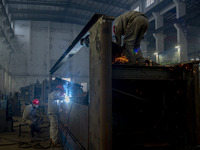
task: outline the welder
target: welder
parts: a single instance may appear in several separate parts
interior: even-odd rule
[[[64,98],[64,90],[63,85],[57,85],[55,90],[51,93],[49,94],[48,101],[48,113],[50,124],[50,139],[52,146],[57,147],[59,147],[60,146],[58,140],[58,127],[59,113],[60,109],[59,111],[60,100],[63,100]]]
[[[37,109],[39,105],[39,101],[38,99],[34,99],[30,105],[26,106],[23,112],[23,117],[22,119],[24,123],[28,123],[28,124],[30,127],[31,133],[31,137],[35,137],[34,136],[35,131],[37,133],[41,132],[40,131],[40,129],[41,119],[37,113],[36,109]]]
[[[113,31],[115,35],[116,39],[116,43],[120,46],[122,46],[124,50],[124,55],[128,58],[129,62],[136,63],[141,63],[145,64],[145,60],[142,54],[140,47],[140,43],[144,35],[148,28],[149,24],[148,18],[143,14],[141,12],[135,11],[130,11],[128,12],[123,14],[119,16],[115,19],[115,22],[113,27]],[[123,46],[122,43],[122,36],[124,36],[123,42]]]

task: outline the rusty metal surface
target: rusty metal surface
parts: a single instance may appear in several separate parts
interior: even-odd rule
[[[114,146],[118,145],[124,147],[126,144],[135,148],[150,146],[151,147],[153,143],[158,145],[158,147],[162,149],[163,148],[159,144],[167,143],[168,148],[189,146],[197,146],[200,142],[200,109],[199,86],[200,88],[199,79],[199,62],[186,62],[186,63],[169,66],[142,66],[120,65],[112,65],[112,73],[113,81],[112,85],[113,93],[113,103],[114,131]],[[120,142],[125,144],[117,144]]]
[[[188,71],[178,68],[178,69],[174,67],[154,66],[139,66],[121,64],[119,65],[114,64],[116,65],[112,65],[112,78],[115,79],[128,79],[147,80],[184,80],[184,71]]]
[[[199,64],[194,64],[193,67],[193,76],[194,80],[193,81],[194,87],[195,91],[194,89],[195,94],[194,98],[195,104],[195,115],[196,113],[195,117],[196,115],[195,121],[196,119],[196,134],[197,132],[196,136],[197,135],[196,139],[197,137],[196,142],[197,140],[196,145],[200,145],[200,134],[197,133],[200,133],[200,90],[199,85],[200,87],[199,80],[200,82],[199,77]]]
[[[200,114],[200,109],[199,86],[199,64],[197,63],[189,63],[190,65],[189,67],[191,71],[184,75],[188,78],[187,85],[187,90],[186,94],[187,104],[186,112],[187,110],[186,116],[187,122],[186,122],[188,129],[188,136],[189,144],[193,146],[199,145],[200,143],[200,134],[199,136],[200,128],[200,118],[199,120]]]
[[[112,87],[111,83],[112,81],[111,77],[112,65],[111,66],[112,58],[112,48],[111,43],[112,35],[111,31],[112,25],[112,21],[109,16],[108,18],[105,16],[98,20],[98,22],[94,25],[90,31],[90,84],[89,88],[90,93],[89,114],[89,149],[94,150],[112,150]]]

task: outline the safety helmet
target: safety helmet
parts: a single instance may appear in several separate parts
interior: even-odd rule
[[[63,85],[57,85],[56,88],[60,90],[62,91],[60,92],[64,92],[64,90]]]
[[[37,99],[35,99],[31,102],[34,104],[39,105],[39,100]]]

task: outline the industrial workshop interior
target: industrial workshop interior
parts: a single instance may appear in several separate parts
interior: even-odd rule
[[[34,150],[38,149],[59,150],[200,150],[200,82],[199,78],[200,60],[200,0],[0,0],[0,126],[0,150]]]

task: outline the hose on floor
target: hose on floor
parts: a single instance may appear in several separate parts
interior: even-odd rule
[[[39,140],[32,140],[28,142],[19,141],[8,139],[9,138],[0,137],[0,139],[2,139],[13,142],[14,143],[0,144],[0,146],[7,146],[18,145],[19,148],[28,148],[43,149],[47,149],[51,147],[50,143],[48,146],[45,146],[41,145],[41,143],[48,140],[49,139]]]
[[[36,140],[26,141],[28,142],[22,141],[14,140],[6,138],[0,136],[0,141],[1,139],[6,140],[11,142],[13,143],[10,143],[0,144],[0,146],[7,146],[18,145],[19,148],[28,148],[43,149],[47,149],[51,147],[51,146],[50,142],[47,146],[42,145],[41,143],[45,142],[43,141],[47,141],[50,139],[47,137],[45,138],[44,136],[42,140]],[[47,128],[49,127],[49,123],[47,126],[41,127],[40,126],[41,130],[43,128]],[[17,126],[13,126],[15,127],[19,127],[19,125]]]

